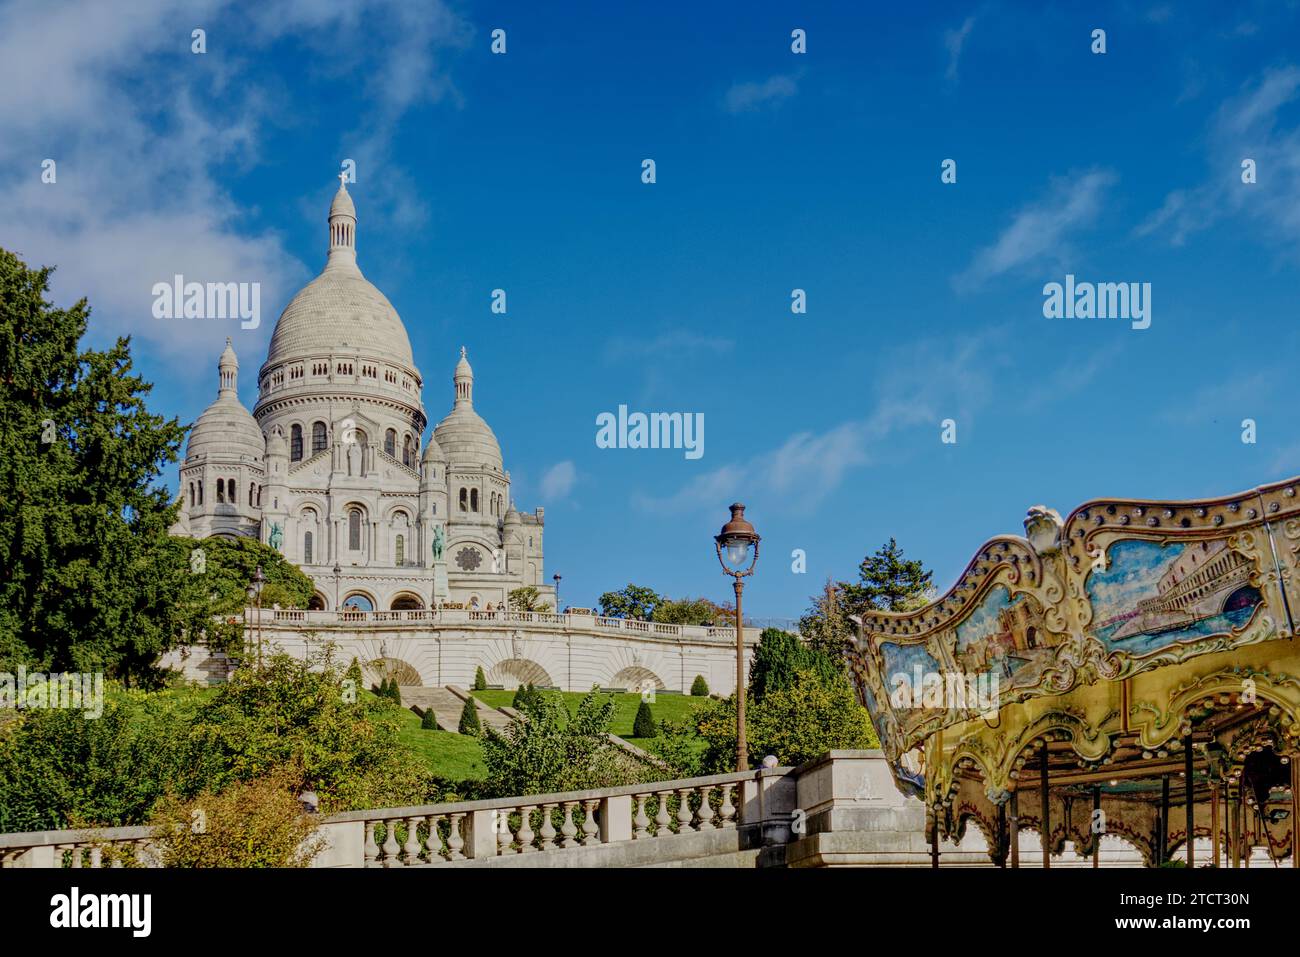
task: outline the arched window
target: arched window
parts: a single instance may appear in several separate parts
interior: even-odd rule
[[[409,467],[412,465],[412,441],[409,434],[404,437],[403,448],[403,454],[402,458],[403,464]]]
[[[405,540],[404,536],[400,534],[396,536],[396,565],[401,566],[405,564]]]
[[[250,482],[249,491],[249,495],[248,502],[249,506],[255,506],[256,502],[255,493],[255,484]]]
[[[217,481],[217,503],[225,503],[225,481],[219,478]]]
[[[368,437],[365,431],[359,428],[355,430],[355,440],[358,445],[365,447],[368,443]]]
[[[238,500],[236,483],[233,478],[228,480],[228,498],[231,504],[237,504]]]
[[[470,505],[471,511],[475,512],[479,511],[478,491],[476,488],[470,490]]]
[[[384,450],[387,455],[395,457],[396,451],[396,434],[394,429],[389,429],[385,432],[384,445]]]
[[[204,501],[203,483],[200,479],[197,484],[198,496],[198,504],[202,505]]]
[[[316,421],[312,427],[312,453],[314,454],[323,451],[327,448],[327,429],[324,422]]]
[[[466,511],[468,507],[468,490],[465,488],[461,488],[459,495],[459,503],[461,511]]]
[[[290,447],[290,457],[292,462],[301,461],[303,457],[303,436],[302,429],[300,425],[295,424],[291,426]]]
[[[353,509],[349,511],[348,519],[349,527],[349,548],[355,551],[361,549],[361,512],[357,509]]]
[[[196,500],[195,487],[193,482],[189,482],[189,501],[190,507],[194,507],[196,504]]]
[[[304,535],[303,560],[305,564],[313,564],[313,533],[307,530]]]

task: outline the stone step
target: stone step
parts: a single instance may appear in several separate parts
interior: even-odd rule
[[[458,730],[465,698],[447,687],[399,686],[403,704],[422,717],[426,710],[432,710],[439,728],[454,732]],[[510,718],[476,700],[476,707],[481,725],[499,730],[507,726]]]

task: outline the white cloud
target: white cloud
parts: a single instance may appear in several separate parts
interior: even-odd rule
[[[723,99],[723,106],[726,111],[733,114],[756,111],[765,106],[775,106],[797,94],[797,83],[794,77],[787,75],[775,75],[764,81],[735,83],[726,93]]]
[[[787,503],[794,512],[812,509],[840,485],[851,471],[881,460],[883,440],[905,430],[930,426],[937,441],[941,419],[951,416],[968,423],[974,412],[988,401],[996,369],[1003,363],[1002,330],[994,330],[975,337],[923,341],[879,356],[881,372],[872,379],[877,386],[873,407],[865,418],[847,421],[819,433],[804,431],[793,434],[778,446],[742,462],[731,462],[701,474],[667,496],[637,496],[633,503],[648,511],[663,513],[716,510],[719,502],[765,497]]]
[[[958,290],[970,290],[990,279],[1008,272],[1047,263],[1058,264],[1069,255],[1069,241],[1071,234],[1092,224],[1099,215],[1105,193],[1117,178],[1111,170],[1090,169],[1053,180],[1045,197],[1021,208],[995,242],[979,250],[966,270],[953,279]]]
[[[956,82],[958,75],[958,65],[965,43],[971,32],[976,21],[976,16],[968,16],[959,29],[945,31],[944,38],[944,44],[949,56],[946,78],[949,82]]]
[[[1264,72],[1256,82],[1222,104],[1212,119],[1207,136],[1207,160],[1212,172],[1202,184],[1170,190],[1159,208],[1151,213],[1135,230],[1137,237],[1160,236],[1172,246],[1184,245],[1189,237],[1225,218],[1242,217],[1258,228],[1253,233],[1294,253],[1300,252],[1300,126],[1280,123],[1280,113],[1300,99],[1300,68],[1290,66]],[[1243,184],[1241,162],[1246,159],[1255,160],[1258,183]]]
[[[577,479],[576,469],[572,461],[566,460],[550,466],[543,474],[540,485],[540,493],[544,502],[555,502],[567,497],[573,488]]]
[[[374,110],[356,139],[358,157],[381,156],[398,118],[411,107],[447,96],[451,85],[437,70],[436,48],[463,40],[464,28],[441,2],[424,5],[418,15],[393,0],[329,3],[322,0],[266,0],[249,11],[229,0],[143,0],[121,5],[82,0],[52,6],[42,0],[16,0],[0,8],[0,88],[24,93],[0,98],[0,188],[8,207],[0,226],[0,242],[30,263],[56,265],[52,296],[62,304],[88,296],[100,336],[132,334],[169,358],[214,358],[227,334],[249,361],[258,354],[288,296],[316,270],[289,254],[279,233],[251,228],[248,213],[233,197],[228,181],[260,164],[264,129],[292,112],[276,77],[262,66],[271,46],[303,45],[304,75],[313,80],[342,59],[363,84]],[[151,286],[178,273],[192,280],[261,282],[262,328],[242,332],[234,322],[153,320]],[[318,209],[328,202],[335,156],[327,156],[316,171],[304,171],[303,188],[318,191]],[[191,30],[207,30],[207,54],[190,53]],[[57,184],[40,183],[41,161],[57,161]],[[374,192],[400,192],[400,169]],[[392,216],[404,214],[395,201],[388,202]]]

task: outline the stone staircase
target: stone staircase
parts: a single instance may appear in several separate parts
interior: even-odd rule
[[[403,704],[422,717],[427,710],[432,710],[439,728],[453,732],[457,731],[465,700],[471,696],[458,686],[450,685],[445,687],[400,686],[400,691]],[[482,726],[502,730],[510,724],[510,718],[499,710],[491,708],[476,699],[474,703]]]

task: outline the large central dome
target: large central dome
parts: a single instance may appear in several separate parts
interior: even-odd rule
[[[330,212],[330,246],[327,264],[321,273],[293,297],[279,318],[273,332],[266,361],[268,366],[284,360],[333,352],[360,352],[364,355],[385,358],[413,370],[413,354],[406,330],[397,312],[384,295],[364,277],[356,263],[355,244],[356,209],[342,184],[333,201]]]

